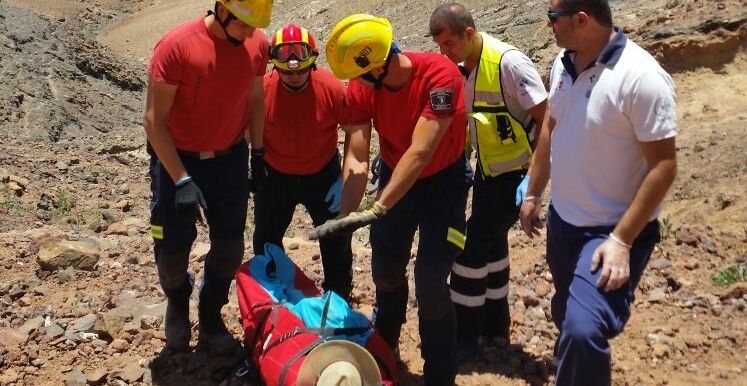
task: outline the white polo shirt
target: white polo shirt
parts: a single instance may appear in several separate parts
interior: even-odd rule
[[[538,126],[541,122],[533,122],[532,118],[527,111],[547,99],[547,93],[541,78],[532,61],[522,52],[518,50],[509,50],[503,54],[500,65],[501,89],[506,107],[513,118],[523,125],[528,135],[534,127]],[[472,113],[474,100],[477,65],[469,74],[465,82],[465,100],[467,114]],[[468,118],[470,140],[473,148],[477,149],[475,118]]]
[[[675,136],[677,131],[676,122],[675,93],[673,81],[652,56],[617,29],[617,33],[591,66],[576,76],[572,60],[573,52],[562,51],[555,60],[550,77],[549,107],[551,117],[556,120],[551,141],[551,198],[553,206],[563,220],[576,226],[616,225],[631,203],[642,181],[649,170],[639,142],[657,141]],[[660,205],[650,219],[656,218],[661,210]]]

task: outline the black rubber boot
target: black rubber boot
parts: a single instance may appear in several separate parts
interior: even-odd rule
[[[166,291],[167,301],[165,320],[165,326],[166,346],[171,349],[180,351],[189,349],[191,334],[191,325],[189,319],[189,299],[192,292],[193,284],[193,280],[191,276],[187,275],[182,285],[173,290]]]

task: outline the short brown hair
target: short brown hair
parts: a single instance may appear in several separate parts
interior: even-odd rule
[[[563,11],[582,11],[592,17],[601,25],[608,27],[612,27],[613,25],[612,15],[608,0],[560,0],[559,5]]]
[[[438,6],[433,12],[430,19],[429,28],[431,36],[437,36],[444,32],[446,28],[450,29],[452,33],[462,36],[468,27],[475,29],[475,24],[471,13],[458,3],[449,3]]]

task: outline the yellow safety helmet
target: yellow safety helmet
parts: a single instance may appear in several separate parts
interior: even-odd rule
[[[271,13],[273,4],[273,0],[215,0],[224,6],[234,17],[248,25],[258,28],[264,28],[268,26],[270,22]]]
[[[350,79],[358,77],[373,69],[384,65],[392,45],[393,32],[391,24],[387,19],[375,17],[367,14],[355,14],[342,19],[334,28],[326,45],[326,54],[327,60],[334,74],[341,79]]]

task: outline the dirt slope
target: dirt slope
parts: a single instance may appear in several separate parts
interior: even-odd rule
[[[156,278],[147,221],[149,188],[141,120],[146,66],[153,45],[164,31],[182,21],[198,17],[210,6],[208,1],[2,0],[0,4],[0,137],[4,146],[0,156],[0,385],[60,385],[84,372],[91,384],[218,385],[209,374],[231,361],[202,355],[162,356],[162,294]],[[667,225],[641,285],[628,329],[613,342],[614,384],[743,385],[747,358],[747,288],[738,285],[726,291],[713,286],[710,279],[727,264],[747,263],[747,160],[745,133],[747,128],[747,22],[746,1],[684,0],[613,1],[615,19],[632,38],[652,51],[673,75],[677,87],[680,134],[678,138],[679,174],[662,217]],[[544,263],[544,241],[530,240],[516,230],[512,231],[512,345],[494,344],[479,360],[460,369],[458,385],[553,384],[552,345],[557,333],[548,318],[552,281]],[[435,50],[427,31],[427,19],[438,1],[319,1],[277,0],[270,31],[289,22],[301,23],[324,42],[333,24],[351,12],[370,12],[391,18],[396,38],[406,49]],[[544,19],[544,1],[468,1],[480,29],[491,32],[527,51],[544,75],[557,50]],[[62,238],[95,240],[101,252],[96,270],[41,270],[36,261],[41,245]],[[318,245],[304,240],[311,227],[309,217],[300,209],[287,234],[288,252],[313,279],[321,279]],[[415,300],[411,299],[406,327],[402,335],[400,376],[404,385],[422,384]],[[374,300],[369,264],[370,253],[365,229],[356,235],[354,304],[369,313]],[[200,275],[207,239],[201,231],[189,266]],[[237,307],[234,294],[225,314],[238,334]],[[98,332],[96,337],[76,334],[77,330]]]

